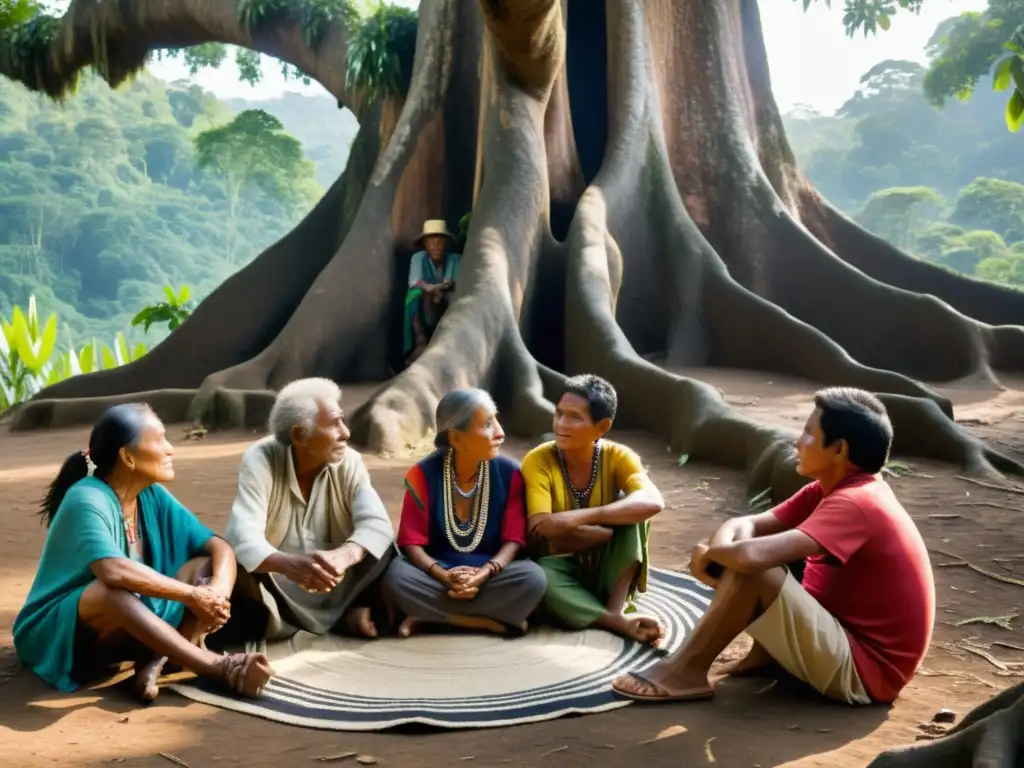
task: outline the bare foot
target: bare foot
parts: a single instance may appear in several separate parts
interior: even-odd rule
[[[666,632],[656,618],[634,614],[628,615],[607,612],[598,619],[596,626],[640,643],[649,645],[657,649]]]
[[[721,668],[722,674],[734,677],[754,676],[767,671],[777,663],[765,649],[759,643],[755,642],[748,653],[743,658]]]
[[[371,617],[371,611],[369,607],[357,607],[348,611],[346,618],[347,625],[350,631],[354,634],[368,638],[378,638],[378,632],[376,626]]]
[[[149,703],[155,700],[160,692],[157,682],[162,672],[167,659],[160,657],[135,666],[132,684],[136,697],[144,703]]]
[[[266,655],[261,653],[239,653],[241,654],[225,655],[222,664],[222,674],[226,683],[237,693],[252,698],[258,698],[262,693],[264,687],[275,673]]]
[[[411,616],[404,619],[398,629],[398,635],[401,637],[410,637],[418,627],[422,620]]]

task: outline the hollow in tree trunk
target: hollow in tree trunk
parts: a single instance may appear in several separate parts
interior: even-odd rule
[[[411,367],[390,378],[352,418],[356,439],[371,450],[389,451],[429,433],[436,401],[450,387],[477,385],[493,391],[511,432],[533,437],[550,429],[552,400],[564,375],[591,371],[609,379],[620,392],[619,426],[649,430],[692,458],[746,469],[750,489],[770,488],[776,501],[803,483],[793,472],[792,434],[738,414],[712,385],[672,373],[672,369],[717,366],[764,370],[880,392],[894,421],[897,452],[946,459],[975,474],[1024,473],[1022,465],[983,444],[953,422],[951,404],[924,384],[971,377],[998,386],[998,372],[1024,369],[1024,293],[954,274],[913,258],[858,227],[820,197],[796,167],[772,93],[756,0],[479,0],[422,0],[413,82],[406,97],[374,104],[345,89],[346,29],[336,22],[312,49],[289,12],[253,31],[240,27],[234,0],[132,4],[74,0],[49,48],[27,61],[0,49],[0,71],[52,96],[61,95],[81,68],[92,65],[114,85],[141,67],[151,50],[215,41],[245,46],[290,62],[356,111],[361,125],[345,172],[303,222],[215,291],[178,330],[137,363],[55,384],[14,414],[14,428],[56,426],[90,419],[112,402],[146,397],[167,417],[253,427],[264,418],[273,391],[296,377],[321,375],[343,382],[386,380],[396,361],[406,256],[423,219],[473,215],[454,300],[425,352]],[[964,754],[1014,741],[1001,724],[1021,709],[1014,704],[927,748]],[[880,756],[878,765],[938,765],[914,753]]]

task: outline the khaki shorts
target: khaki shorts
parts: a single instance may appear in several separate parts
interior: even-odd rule
[[[806,591],[791,574],[787,574],[782,590],[772,605],[748,627],[747,632],[789,673],[810,685],[826,697],[852,704],[870,704],[871,700],[855,667],[848,638],[840,623]]]

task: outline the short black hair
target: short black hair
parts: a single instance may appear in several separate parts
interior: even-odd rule
[[[821,411],[820,423],[826,447],[841,439],[847,443],[849,461],[863,471],[874,474],[882,470],[888,460],[893,438],[893,428],[884,404],[875,395],[863,390],[845,387],[834,387],[821,390],[814,397],[815,407]]]
[[[607,419],[614,421],[617,413],[617,393],[613,386],[607,381],[600,377],[593,374],[583,374],[566,379],[564,383],[559,398],[567,394],[572,394],[587,400],[591,418],[594,423]]]

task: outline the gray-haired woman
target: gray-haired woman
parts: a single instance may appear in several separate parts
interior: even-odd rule
[[[436,407],[437,450],[413,467],[405,477],[406,488],[397,543],[404,556],[393,559],[384,577],[384,588],[390,602],[405,616],[398,634],[408,637],[421,622],[502,633],[527,631],[527,620],[541,601],[547,584],[542,569],[532,561],[516,559],[526,542],[525,487],[518,463],[499,455],[504,436],[492,398],[480,389],[461,389],[447,393]]]

